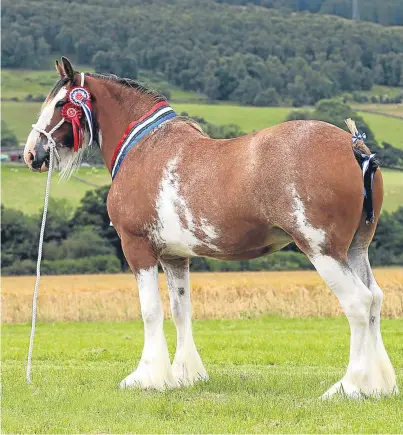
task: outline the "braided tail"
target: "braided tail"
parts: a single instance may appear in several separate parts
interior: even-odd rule
[[[371,154],[369,148],[366,146],[364,141],[366,137],[365,133],[359,132],[354,121],[350,119],[346,119],[345,122],[348,128],[352,134],[353,150],[356,159],[361,168],[363,177],[363,183],[364,187],[363,191],[364,197],[364,207],[366,214],[366,224],[370,224],[374,223],[375,219],[373,207],[372,190],[375,173],[379,165],[378,161],[375,158],[375,154]]]

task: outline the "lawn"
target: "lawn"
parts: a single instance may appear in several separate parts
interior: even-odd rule
[[[403,149],[403,119],[400,119],[392,117],[383,116],[379,114],[376,114],[364,112],[358,112],[359,115],[362,116],[365,121],[371,129],[375,134],[376,139],[380,142],[387,142],[398,148]]]
[[[191,116],[197,116],[202,117],[208,121],[217,124],[235,124],[239,126],[246,132],[251,132],[275,125],[285,121],[288,114],[293,109],[288,107],[259,107],[241,106],[225,104],[174,103],[172,105],[177,113],[186,112]]]
[[[42,104],[40,103],[31,103],[23,101],[18,102],[6,101],[1,101],[1,108],[2,118],[15,133],[18,139],[22,143],[24,144],[31,130],[31,125],[37,121],[38,119]]]
[[[33,385],[27,386],[24,375],[29,333],[29,325],[7,325],[2,327],[2,433],[258,433],[403,433],[402,396],[353,402],[339,397],[322,403],[318,397],[344,374],[348,356],[349,330],[346,318],[298,319],[268,317],[258,319],[230,320],[207,320],[194,322],[196,342],[211,380],[193,387],[160,393],[134,390],[122,391],[117,388],[118,382],[134,369],[140,357],[143,340],[140,321],[121,323],[55,323],[38,325],[33,368]],[[402,389],[403,369],[401,332],[403,328],[403,319],[383,320],[384,341],[396,370]],[[174,348],[175,331],[171,322],[167,322],[165,328],[171,353]]]
[[[43,203],[47,174],[32,173],[25,165],[17,164],[2,164],[1,171],[1,184],[2,202],[5,206],[17,209],[29,214],[37,213],[43,207]],[[73,177],[67,182],[60,181],[57,174],[53,174],[51,188],[51,198],[67,200],[72,207],[76,208],[80,201],[87,191],[94,189],[94,185],[83,183],[81,179],[100,186],[110,184],[111,180],[110,176],[106,169],[102,168],[81,168],[76,174],[80,179]]]
[[[383,114],[390,115],[393,117],[399,117],[403,119],[403,104],[359,104],[351,103],[351,107],[357,111],[365,112],[366,111],[375,113],[381,115]]]
[[[57,72],[56,72],[53,61],[47,70],[4,69],[1,70],[2,88],[2,98],[5,99],[17,98],[21,100],[25,99],[28,95],[35,97],[46,97],[55,84],[58,78]],[[194,92],[186,91],[178,87],[168,83],[161,75],[145,70],[139,70],[138,81],[147,83],[151,88],[169,90],[172,99],[197,100],[205,97]],[[89,72],[94,72],[93,68],[86,66],[78,66],[77,69]]]
[[[383,180],[384,186],[384,198],[382,210],[391,212],[395,210],[399,207],[403,206],[403,171],[395,171],[386,169],[382,169]]]

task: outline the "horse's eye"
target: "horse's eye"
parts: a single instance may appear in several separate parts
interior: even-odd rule
[[[62,100],[58,102],[57,102],[55,106],[57,108],[63,107],[64,104],[66,104],[66,102]]]

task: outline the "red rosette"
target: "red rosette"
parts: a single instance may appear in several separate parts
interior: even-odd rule
[[[81,107],[74,105],[76,104],[70,103],[66,103],[63,107],[61,111],[61,114],[64,119],[68,122],[72,123],[74,118],[80,119],[82,116],[82,111]]]

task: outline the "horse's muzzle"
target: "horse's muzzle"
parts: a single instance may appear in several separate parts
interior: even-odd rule
[[[40,143],[35,146],[35,150],[27,152],[27,163],[30,169],[34,171],[40,172],[44,172],[48,171],[49,165],[49,151],[46,151],[41,143]]]

